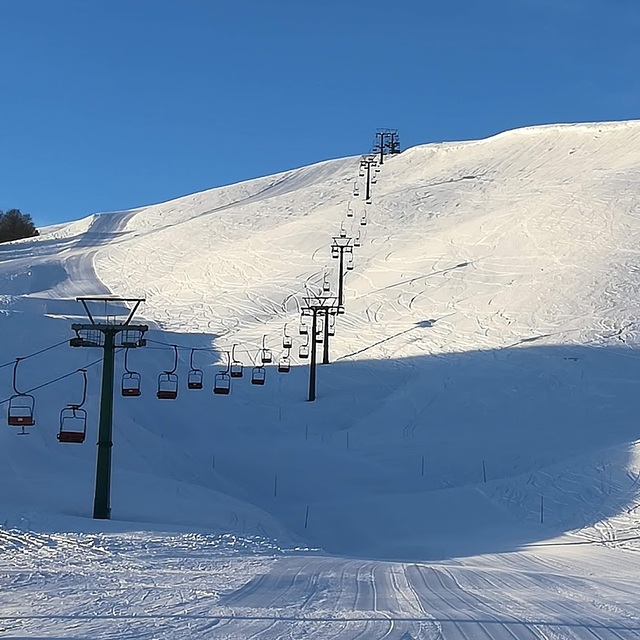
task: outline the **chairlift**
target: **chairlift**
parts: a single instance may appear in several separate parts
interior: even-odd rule
[[[372,203],[371,196],[370,196],[365,200],[365,204],[367,205],[371,205]]]
[[[377,184],[377,178],[375,172],[374,175],[372,175],[370,180],[371,184]]]
[[[339,249],[338,245],[332,245],[331,248],[331,256],[334,260],[335,259],[339,258]]]
[[[292,338],[291,336],[287,334],[287,326],[285,323],[283,331],[283,349],[291,349],[292,347]]]
[[[345,227],[344,229],[344,224],[341,224],[339,235],[340,238],[346,238],[347,234]]]
[[[306,324],[304,319],[301,319],[300,323],[299,332],[300,335],[308,335],[308,325]]]
[[[266,377],[266,369],[262,366],[259,365],[254,367],[253,366],[251,379],[251,383],[255,385],[264,385]]]
[[[213,390],[214,394],[228,395],[231,390],[231,357],[229,353],[225,352],[227,356],[227,366],[225,370],[221,371],[214,376],[214,385]]]
[[[360,247],[361,245],[361,233],[359,229],[354,239],[353,246],[356,247]]]
[[[225,372],[220,372],[214,376],[214,385],[213,390],[214,394],[218,394],[229,395],[231,388],[231,376]]]
[[[87,425],[87,413],[83,406],[86,400],[87,384],[86,370],[80,370],[83,376],[83,394],[82,401],[78,404],[70,404],[61,411],[60,416],[59,431],[57,435],[58,441],[62,443],[82,443],[85,441]]]
[[[349,203],[346,214],[347,219],[348,218],[353,218],[354,216],[354,211],[350,203]]]
[[[301,359],[305,359],[309,357],[310,351],[309,345],[309,341],[307,340],[308,341],[304,343],[299,346],[299,350],[298,355]]]
[[[272,362],[273,358],[271,350],[266,348],[266,335],[263,335],[262,347],[261,354],[261,360],[263,364],[267,364]]]
[[[290,369],[290,359],[288,355],[283,355],[280,359],[278,363],[277,370],[280,373],[289,373]]]
[[[141,394],[141,376],[138,372],[132,371],[128,368],[128,347],[125,351],[124,362],[124,366],[125,372],[122,377],[121,386],[121,395],[125,397],[139,397]]]
[[[336,325],[335,319],[335,315],[331,314],[329,318],[328,335],[331,336],[335,336],[335,323]]]
[[[18,435],[27,435],[25,427],[35,426],[34,409],[35,411],[35,399],[32,395],[18,391],[17,386],[17,369],[21,358],[17,358],[14,365],[13,376],[13,385],[14,395],[10,397],[7,415],[8,426],[21,427],[21,431]]]
[[[172,370],[165,371],[158,376],[158,385],[156,395],[158,399],[176,399],[178,394],[178,377],[175,372],[176,372],[178,363],[178,350],[177,346],[173,345],[174,353],[174,366]]]
[[[242,363],[235,358],[235,349],[236,345],[232,345],[231,360],[229,371],[230,377],[235,378],[243,378],[243,367]]]
[[[367,217],[364,213],[360,221],[360,225],[362,226],[366,226],[367,224]]]
[[[354,262],[352,254],[347,262],[346,267],[346,269],[349,270],[349,271],[354,269]]]
[[[357,182],[354,183],[353,196],[355,197],[359,197],[359,187]]]
[[[188,389],[193,390],[198,390],[203,389],[203,371],[195,367],[193,363],[195,349],[192,348],[190,356],[190,370],[188,374],[187,385]]]
[[[326,270],[323,276],[323,280],[322,289],[324,293],[330,292],[331,286],[327,276]]]

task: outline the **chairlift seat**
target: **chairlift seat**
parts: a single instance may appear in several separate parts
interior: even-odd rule
[[[122,376],[121,395],[125,397],[139,397],[141,394],[141,377],[139,373],[135,372],[127,372]]]
[[[253,368],[252,373],[251,383],[255,385],[264,385],[266,377],[266,372],[264,368],[259,366]]]
[[[8,422],[9,426],[35,426],[35,421],[32,415],[27,416],[15,415],[8,415]]]
[[[309,357],[309,349],[308,345],[301,345],[299,349],[299,357],[305,359]]]
[[[288,373],[290,370],[290,361],[287,359],[282,359],[278,364],[277,372],[281,373]]]
[[[83,443],[85,440],[85,433],[81,432],[69,431],[60,431],[57,435],[57,439],[62,443]]]
[[[35,403],[34,397],[28,394],[18,394],[10,397],[7,415],[8,425],[22,427],[35,425],[34,413]]]
[[[78,405],[72,405],[63,409],[60,414],[60,424],[59,431],[56,438],[62,443],[81,443],[85,440],[87,424],[87,412]]]
[[[198,390],[203,389],[203,372],[198,369],[192,369],[188,375],[187,385],[188,389],[193,390]]]
[[[222,372],[217,374],[214,379],[214,385],[213,390],[214,394],[229,395],[231,388],[231,375]]]
[[[292,339],[290,336],[286,336],[284,337],[283,338],[283,349],[291,349],[292,347]]]
[[[302,323],[301,322],[299,331],[300,335],[307,335],[308,333],[308,327],[306,324]]]
[[[169,372],[161,373],[158,379],[158,389],[156,395],[158,399],[176,399],[178,394],[178,376]]]
[[[239,362],[232,362],[230,366],[230,377],[235,378],[243,378],[243,365]]]

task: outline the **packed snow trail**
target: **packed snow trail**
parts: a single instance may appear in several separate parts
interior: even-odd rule
[[[593,547],[552,547],[433,563],[394,563],[323,557],[307,551],[284,551],[259,539],[191,534],[28,534],[13,530],[0,530],[0,545],[5,561],[0,577],[0,632],[4,638],[29,637],[172,639],[177,638],[277,639],[288,637],[415,640],[485,638],[515,640],[550,638],[620,639],[638,637],[640,625],[635,584],[640,561],[639,555]],[[603,574],[614,572],[617,578],[608,580]]]

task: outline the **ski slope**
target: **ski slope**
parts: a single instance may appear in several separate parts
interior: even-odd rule
[[[640,565],[640,460],[637,381],[640,266],[640,122],[545,126],[511,131],[486,140],[418,146],[384,161],[367,206],[357,157],[339,159],[130,211],[102,214],[44,230],[40,237],[0,246],[0,366],[0,401],[12,395],[12,360],[55,346],[19,363],[18,387],[27,390],[72,373],[36,391],[36,425],[26,438],[5,426],[0,432],[0,637],[131,638],[630,638],[640,636],[636,579]],[[129,364],[142,374],[142,397],[115,399],[111,522],[91,520],[100,379],[99,350],[66,347],[71,324],[83,318],[77,295],[145,296],[138,319],[149,324],[148,346],[129,353]],[[308,362],[298,356],[301,300],[321,292],[325,279],[336,294],[337,276],[329,245],[341,231],[361,241],[345,279],[345,314],[338,317],[330,348],[332,364],[318,367],[317,402],[307,403]],[[58,413],[81,395],[80,367],[87,367],[89,427],[84,445],[62,445],[56,441]],[[294,339],[290,374],[268,365],[265,387],[252,386],[247,379],[264,343],[279,361],[284,328]],[[232,346],[246,371],[227,397],[211,394],[214,374],[225,368]],[[157,375],[173,365],[173,345],[178,346],[180,389],[175,402],[155,399]],[[203,391],[186,390],[191,350],[207,381]],[[118,354],[117,383],[124,370]]]

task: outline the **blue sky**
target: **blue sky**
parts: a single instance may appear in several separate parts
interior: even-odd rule
[[[322,0],[0,0],[0,209],[17,208],[32,214],[37,225],[73,219],[95,212],[130,208],[330,158],[367,152],[376,127],[398,127],[403,147],[431,141],[480,138],[514,127],[544,123],[640,118],[640,2],[636,0],[409,0]]]

